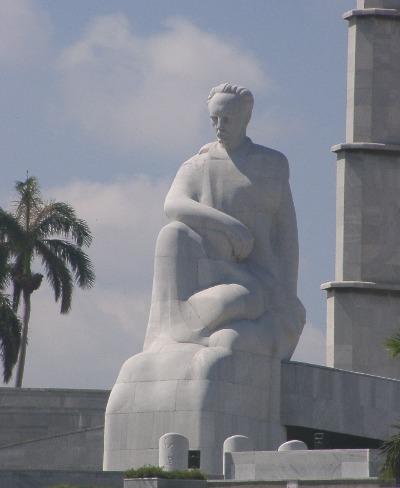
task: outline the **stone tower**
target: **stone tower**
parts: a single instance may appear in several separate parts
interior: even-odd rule
[[[323,284],[322,288],[327,290],[327,365],[337,368],[400,379],[400,361],[391,360],[381,343],[396,331],[400,331],[400,0],[358,0],[356,9],[343,15],[349,24],[346,135],[346,142],[333,147],[333,151],[337,154],[336,241],[336,260],[335,281]]]

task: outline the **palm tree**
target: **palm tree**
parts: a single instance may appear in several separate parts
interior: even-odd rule
[[[17,313],[21,300],[23,305],[21,346],[18,360],[15,387],[21,387],[24,371],[29,323],[31,311],[31,296],[40,286],[44,275],[31,271],[34,257],[40,257],[47,280],[54,292],[55,300],[60,300],[60,312],[64,314],[70,311],[74,281],[82,288],[92,287],[95,278],[91,261],[82,249],[83,246],[89,246],[92,239],[90,230],[85,221],[78,219],[74,210],[71,206],[63,202],[43,201],[36,177],[28,177],[24,182],[17,182],[15,188],[19,197],[15,204],[15,213],[10,213],[0,208],[0,243],[4,250],[12,260],[12,267],[10,271],[13,291],[13,309]]]
[[[393,333],[389,338],[385,340],[383,344],[384,348],[388,350],[389,355],[393,358],[399,357],[400,353],[400,331],[397,332]]]
[[[11,378],[13,369],[17,361],[21,339],[21,323],[13,309],[8,296],[4,291],[8,284],[9,270],[9,265],[6,251],[0,247],[0,355],[3,366],[3,379],[4,383],[8,383]]]
[[[397,432],[384,440],[380,447],[380,452],[384,459],[383,463],[380,468],[380,473],[382,477],[385,481],[389,481],[393,479],[399,479],[400,475],[400,432]],[[400,425],[394,425],[393,427],[400,430]]]
[[[383,464],[380,469],[381,476],[387,481],[400,478],[400,432],[398,432],[385,439],[380,447],[380,452],[384,458]],[[384,348],[388,350],[389,355],[393,358],[398,358],[400,355],[400,332],[394,332],[383,344]],[[400,425],[394,425],[393,427],[400,430]]]

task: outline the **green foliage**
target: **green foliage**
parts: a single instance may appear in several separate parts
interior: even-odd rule
[[[380,468],[380,476],[385,481],[389,481],[400,477],[400,432],[392,435],[385,440],[384,440],[379,449],[380,453],[384,460]],[[388,350],[389,355],[393,358],[399,358],[400,354],[400,331],[399,331],[392,334],[382,345]],[[399,430],[400,429],[400,425],[394,425],[393,427]]]
[[[154,478],[177,479],[183,479],[204,480],[206,479],[205,475],[198,469],[185,470],[167,471],[161,467],[149,465],[145,465],[134,470],[133,468],[126,470],[124,474],[126,478]]]
[[[3,379],[4,383],[8,383],[11,379],[13,368],[17,362],[21,340],[21,323],[13,308],[9,297],[4,291],[9,284],[11,267],[7,250],[0,245],[0,357],[3,367]],[[0,241],[1,243],[1,234]]]
[[[400,331],[394,333],[386,340],[385,340],[383,344],[384,348],[388,350],[389,354],[392,358],[397,358],[400,354]]]
[[[380,475],[385,481],[389,481],[396,478],[400,477],[400,432],[392,435],[385,440],[380,447],[380,454],[384,457],[384,461],[380,468]],[[394,425],[395,429],[400,429],[400,425]]]
[[[3,379],[4,383],[8,383],[12,376],[12,372],[14,367],[17,362],[21,340],[21,323],[14,311],[7,295],[3,293],[0,288],[0,356],[3,366]]]

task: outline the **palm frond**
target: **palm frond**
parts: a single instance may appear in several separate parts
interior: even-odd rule
[[[400,476],[400,432],[389,437],[385,440],[383,442],[379,449],[381,455],[384,456],[384,461],[380,468],[380,473],[381,477],[385,480],[390,480]],[[394,428],[400,429],[400,425],[395,425]]]
[[[10,279],[11,265],[9,259],[10,255],[8,247],[0,241],[0,290],[4,289],[9,283]]]
[[[31,226],[31,222],[34,220],[35,216],[43,205],[43,202],[39,185],[37,179],[33,176],[27,178],[24,182],[18,181],[16,183],[15,188],[20,198],[14,202],[16,208],[15,215],[20,223],[28,230]]]
[[[386,340],[383,343],[384,348],[388,350],[390,357],[395,358],[399,356],[400,354],[400,331],[398,331],[394,333]]]
[[[12,214],[0,208],[0,241],[4,244],[8,244],[11,252],[18,250],[22,245],[26,237],[26,233],[16,217]]]
[[[17,311],[19,306],[22,290],[21,279],[24,275],[24,261],[25,261],[23,253],[19,253],[16,257],[14,262],[11,268],[10,273],[13,284],[12,303],[14,311]]]
[[[68,204],[61,202],[51,202],[45,205],[37,216],[35,227],[35,234],[37,238],[46,238],[52,235],[59,235],[72,240],[79,246],[90,246],[92,240],[92,236],[89,228],[86,222],[77,218],[75,210]]]
[[[46,272],[46,276],[54,292],[56,302],[61,298],[61,302],[60,313],[68,313],[71,307],[73,287],[73,279],[72,275],[63,259],[53,252],[45,243],[38,241],[35,245],[37,254],[41,257],[43,266],[44,266]]]
[[[14,367],[17,362],[21,341],[21,323],[14,311],[8,298],[4,293],[0,292],[0,355],[3,365],[3,382],[8,383],[12,376],[12,372]]]
[[[95,280],[95,276],[92,264],[86,253],[77,245],[67,241],[59,239],[48,239],[41,242],[65,263],[70,266],[74,274],[74,278],[80,288],[89,288],[93,286]]]

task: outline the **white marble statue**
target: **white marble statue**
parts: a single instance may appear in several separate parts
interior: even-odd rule
[[[274,349],[281,358],[290,358],[304,324],[304,311],[297,297],[298,247],[296,220],[289,184],[289,169],[285,156],[276,151],[253,143],[245,134],[250,119],[253,105],[253,95],[245,88],[229,84],[223,84],[211,90],[208,100],[208,107],[212,124],[216,131],[217,141],[206,145],[180,168],[165,201],[165,212],[172,222],[160,232],[156,249],[152,305],[144,349],[160,343],[172,342],[195,343],[207,346],[217,345],[230,348],[245,340],[247,347]],[[239,335],[247,336],[241,341]]]
[[[256,450],[276,448],[287,439],[279,418],[280,360],[291,358],[306,319],[304,309],[297,296],[298,248],[296,218],[290,190],[288,162],[281,153],[254,143],[245,135],[253,107],[253,96],[246,88],[224,83],[211,90],[208,100],[211,121],[216,131],[217,141],[206,145],[180,168],[165,201],[165,212],[172,222],[161,230],[156,247],[153,289],[150,315],[143,352],[128,359],[123,366],[110,396],[106,412],[104,470],[121,470],[144,464],[156,464],[158,459],[158,438],[169,432],[176,432],[188,438],[191,448],[201,451],[201,468],[210,473],[222,472],[222,442],[231,435],[243,435],[253,439]]]

